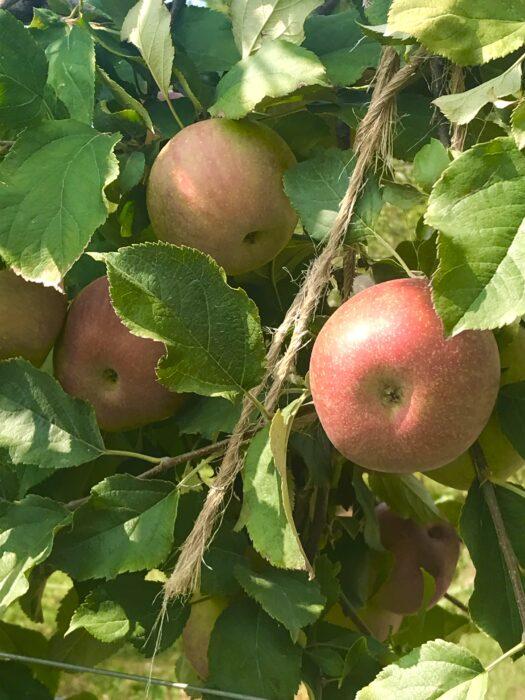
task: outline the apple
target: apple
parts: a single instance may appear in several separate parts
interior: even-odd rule
[[[205,680],[208,675],[208,650],[211,634],[216,621],[220,614],[227,606],[226,599],[219,597],[212,597],[192,602],[191,612],[182,634],[184,654],[201,679]]]
[[[258,123],[225,119],[210,119],[193,124],[183,129],[166,144],[153,164],[147,188],[147,205],[153,229],[159,239],[196,248],[210,255],[230,274],[240,274],[256,269],[274,258],[291,238],[297,222],[297,216],[283,190],[283,173],[296,162],[293,153],[281,137],[270,129]]]
[[[502,431],[497,413],[494,411],[487,425],[479,437],[479,441],[487,461],[492,478],[496,480],[506,481],[509,477],[525,465],[525,461],[515,450]],[[519,324],[517,328],[510,328],[503,330],[506,335],[500,353],[502,370],[501,379],[501,386],[516,382],[525,381],[525,329]],[[467,451],[451,463],[427,474],[427,476],[444,485],[461,490],[467,490],[476,476],[471,454]]]
[[[54,355],[55,375],[65,390],[72,395],[88,401],[94,406],[99,426],[106,431],[119,431],[137,427],[169,417],[183,402],[182,396],[169,391],[158,382],[156,375],[156,365],[165,352],[165,347],[162,343],[134,335],[125,327],[116,314],[111,304],[107,278],[101,276],[82,290],[72,303],[63,332],[57,344]]]
[[[0,360],[16,357],[23,357],[38,367],[43,363],[61,330],[66,316],[67,306],[66,296],[55,289],[25,280],[7,268],[0,269]]]
[[[382,503],[376,507],[382,545],[393,555],[394,563],[388,578],[373,598],[373,605],[400,615],[413,614],[420,610],[423,604],[424,588],[424,579],[421,567],[435,578],[435,592],[427,607],[435,605],[448,589],[453,578],[459,557],[460,541],[454,528],[448,523],[441,521],[425,525],[401,517],[392,511],[386,504]]]
[[[466,331],[448,339],[444,337],[443,326],[432,305],[429,283],[424,279],[399,279],[382,283],[361,291],[343,304],[323,326],[314,344],[310,365],[310,382],[313,400],[318,416],[329,439],[346,458],[367,469],[396,473],[410,473],[434,469],[450,462],[461,454],[475,441],[488,421],[497,396],[500,376],[500,363],[497,344],[490,331]]]

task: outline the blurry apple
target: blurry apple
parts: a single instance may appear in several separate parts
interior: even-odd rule
[[[55,289],[25,280],[8,269],[0,269],[0,360],[16,357],[23,357],[38,367],[43,363],[55,341],[63,325],[67,309],[67,297]]]
[[[489,466],[492,477],[497,480],[506,480],[525,465],[525,461],[514,449],[502,431],[497,413],[493,412],[492,416],[480,436],[479,440]],[[502,370],[501,385],[525,381],[525,329],[519,325],[516,329],[505,331],[508,335],[512,334],[503,345],[500,353]],[[475,472],[470,453],[467,451],[451,463],[431,472],[427,476],[444,485],[458,489],[468,489],[475,477]]]
[[[257,123],[224,119],[211,119],[188,126],[171,139],[161,151],[152,168],[148,184],[147,205],[153,228],[159,239],[196,248],[212,256],[231,275],[254,270],[274,258],[291,238],[298,219],[284,192],[282,179],[285,171],[296,162],[294,155],[282,138],[268,128]]]
[[[360,292],[343,304],[324,325],[314,344],[310,366],[310,382],[314,404],[321,422],[330,440],[345,457],[367,469],[399,473],[431,470],[448,463],[467,449],[477,438],[487,423],[496,400],[500,376],[500,363],[497,345],[492,333],[487,331],[467,331],[449,339],[444,338],[443,326],[432,305],[428,281],[421,279],[399,279],[376,285]]]
[[[448,590],[455,572],[459,556],[460,542],[455,530],[451,525],[443,521],[427,525],[421,525],[409,519],[405,519],[394,513],[384,503],[377,506],[376,511],[379,523],[382,545],[394,556],[394,564],[388,578],[374,597],[374,605],[400,615],[413,614],[422,608],[424,593],[424,580],[421,568],[433,576],[435,583],[435,591],[428,607],[434,606]]]
[[[211,634],[216,621],[220,614],[227,606],[227,600],[218,596],[195,601],[192,605],[190,616],[183,630],[183,647],[186,657],[201,679],[205,680],[208,675],[208,650]]]
[[[118,431],[134,428],[169,417],[182,404],[182,396],[170,392],[156,380],[156,363],[165,353],[165,346],[161,343],[133,335],[118,318],[110,302],[107,277],[101,277],[85,287],[74,300],[69,312],[63,332],[57,344],[54,355],[55,375],[65,390],[72,395],[87,400],[94,406],[98,422],[101,428],[108,431]]]

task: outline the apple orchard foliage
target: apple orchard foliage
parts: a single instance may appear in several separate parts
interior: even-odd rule
[[[129,642],[144,656],[171,655],[175,675],[182,681],[273,700],[292,700],[301,680],[316,699],[484,698],[492,676],[475,656],[461,646],[461,633],[478,628],[491,636],[505,652],[521,642],[522,625],[506,562],[482,489],[475,478],[468,492],[441,488],[417,475],[367,474],[335,453],[312,413],[306,374],[312,341],[341,297],[343,251],[275,415],[246,445],[244,468],[202,565],[200,596],[222,599],[224,607],[210,635],[207,679],[199,678],[184,656],[181,639],[193,601],[172,600],[157,650],[155,646],[162,587],[214,481],[220,451],[169,469],[153,478],[140,478],[149,466],[129,453],[171,458],[224,439],[234,429],[243,396],[261,381],[271,329],[278,326],[297,292],[304,273],[329,234],[353,168],[352,138],[369,102],[371,81],[384,46],[393,45],[404,63],[420,44],[430,57],[398,96],[392,148],[395,160],[368,175],[344,243],[357,249],[356,285],[367,277],[379,282],[417,272],[432,278],[433,301],[448,334],[480,329],[494,329],[501,351],[516,335],[525,306],[525,106],[521,92],[525,31],[525,1],[463,0],[407,0],[325,3],[315,0],[297,2],[240,0],[179,9],[172,19],[162,0],[85,0],[73,10],[65,0],[53,0],[37,10],[29,27],[0,10],[0,259],[27,279],[58,288],[62,280],[70,300],[92,280],[108,272],[114,308],[132,333],[164,343],[167,350],[157,369],[158,380],[171,390],[192,393],[181,412],[166,421],[119,434],[101,434],[91,406],[66,394],[54,379],[49,361],[39,370],[20,358],[0,362],[0,612],[17,603],[33,623],[42,621],[41,599],[48,578],[56,569],[70,575],[73,586],[59,607],[55,629],[50,636],[0,620],[0,650],[89,665],[102,664]],[[198,251],[158,242],[149,224],[145,196],[148,173],[162,145],[183,127],[207,117],[260,120],[283,137],[299,161],[284,174],[284,190],[301,219],[292,239],[273,261],[252,273],[228,278],[215,262]],[[352,625],[352,609],[365,619],[372,599],[392,569],[392,556],[382,547],[375,506],[379,502],[424,526],[444,518],[456,526],[476,570],[467,613],[442,604],[403,618],[400,628],[379,641]],[[525,568],[525,492],[512,477],[494,485],[495,500],[518,565]],[[500,391],[496,407],[501,436],[525,460],[525,373]],[[53,698],[58,686],[59,674],[2,660],[0,684],[10,697]],[[447,95],[452,64],[467,67],[461,95]],[[449,122],[464,126],[464,153],[449,148]],[[433,597],[433,578],[423,571],[426,603]],[[183,95],[167,103],[164,97],[171,89]],[[402,241],[394,222],[404,220]]]

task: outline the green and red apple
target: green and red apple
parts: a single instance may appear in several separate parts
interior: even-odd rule
[[[192,247],[209,254],[230,274],[240,274],[256,269],[274,258],[291,238],[298,218],[284,192],[283,175],[296,161],[292,152],[283,139],[272,130],[258,123],[225,119],[210,119],[190,125],[178,133],[166,144],[153,164],[148,184],[147,205],[153,229],[159,240]]]
[[[93,405],[99,426],[106,431],[119,431],[134,428],[167,418],[181,406],[183,399],[181,395],[169,391],[158,382],[155,369],[159,360],[165,353],[165,347],[162,343],[133,335],[119,319],[111,304],[107,278],[101,276],[82,290],[72,303],[62,334],[56,346],[54,357],[55,374],[64,389],[72,395],[88,401]]]
[[[488,422],[498,394],[500,375],[500,362],[497,343],[490,331],[465,331],[451,338],[445,338],[443,326],[432,304],[429,282],[425,279],[399,279],[382,283],[361,291],[339,307],[322,328],[314,344],[310,366],[310,382],[315,409],[329,439],[346,458],[367,469],[395,473],[409,473],[432,470],[451,462],[471,446]]]
[[[65,295],[53,288],[24,280],[8,268],[0,269],[0,360],[16,357],[25,358],[38,367],[42,364],[53,346],[65,320],[67,308],[67,300]]]

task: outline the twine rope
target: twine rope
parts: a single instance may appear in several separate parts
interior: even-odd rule
[[[411,61],[399,69],[399,58],[394,48],[386,47],[382,54],[368,111],[358,127],[354,143],[355,161],[347,190],[323,250],[310,266],[300,289],[281,324],[274,333],[267,356],[266,370],[260,385],[252,392],[257,397],[272,380],[264,404],[270,414],[275,409],[284,384],[294,365],[295,359],[305,340],[310,320],[329,282],[334,259],[339,253],[351,220],[358,197],[366,181],[366,173],[378,155],[384,156],[391,139],[392,117],[395,106],[395,96],[412,78],[425,58],[425,53],[420,49],[413,54]],[[231,436],[213,488],[208,491],[207,498],[190,534],[183,545],[175,568],[165,585],[161,621],[166,614],[169,601],[176,596],[189,596],[199,588],[201,564],[223,510],[225,496],[230,492],[236,477],[243,465],[242,448],[247,431],[253,427],[253,402],[245,397],[240,418]],[[281,356],[282,347],[291,331],[291,339],[285,351]]]

